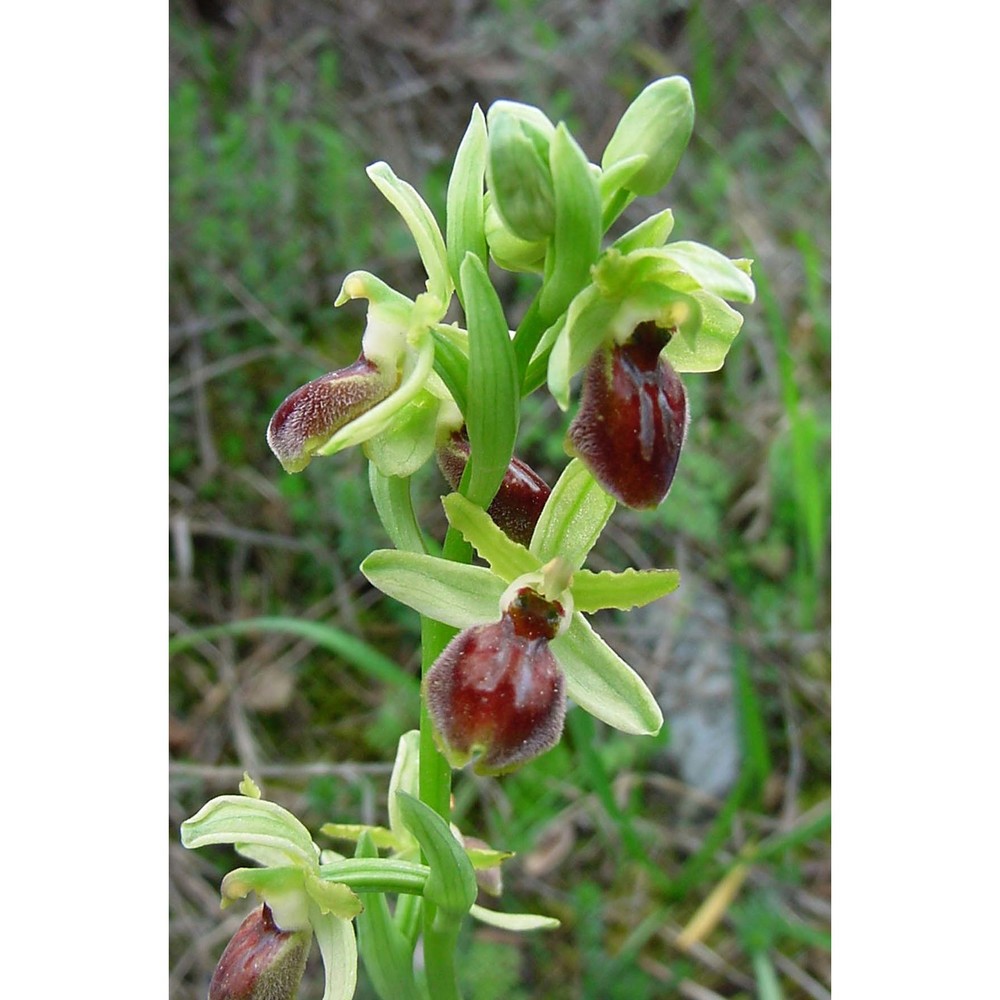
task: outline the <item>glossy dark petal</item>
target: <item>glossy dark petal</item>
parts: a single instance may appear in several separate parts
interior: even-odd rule
[[[542,478],[524,462],[514,456],[488,510],[492,519],[511,539],[527,546],[551,490]],[[470,445],[465,435],[457,431],[438,451],[437,456],[439,467],[452,489],[457,489],[470,455]]]
[[[424,686],[428,708],[444,753],[455,766],[462,766],[476,750],[482,751],[474,767],[478,774],[498,774],[510,771],[554,746],[561,736],[565,712],[565,686],[563,674],[548,646],[549,640],[555,636],[562,610],[528,591],[521,593],[499,622],[473,627],[462,632],[449,644],[428,673]]]
[[[239,927],[220,958],[209,987],[208,1000],[295,1000],[305,968],[312,934],[307,931],[284,932],[275,925],[269,908],[264,905],[248,916]]]
[[[666,497],[675,474],[687,428],[688,419],[686,394],[682,381],[667,360],[659,357],[669,335],[651,323],[642,323],[627,344],[608,346],[596,353],[585,370],[580,407],[569,428],[567,444],[569,450],[580,458],[605,490],[618,501],[631,508],[645,509],[657,506]]]
[[[398,380],[395,373],[385,373],[363,355],[350,366],[317,378],[292,392],[275,411],[267,430],[267,442],[287,472],[301,471],[308,465],[316,449],[320,447],[338,430],[386,398],[396,387]]]

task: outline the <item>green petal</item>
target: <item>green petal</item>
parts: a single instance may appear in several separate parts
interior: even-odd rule
[[[501,912],[488,909],[478,905],[473,905],[470,910],[471,915],[485,924],[510,931],[519,932],[554,929],[561,925],[557,919],[540,915],[519,913],[515,914]]]
[[[615,507],[615,501],[605,493],[579,459],[573,459],[561,475],[544,507],[531,539],[530,551],[543,565],[558,556],[565,560],[574,570],[582,565],[610,517]]]
[[[362,824],[344,824],[331,822],[324,824],[320,827],[319,832],[333,839],[347,840],[357,842],[363,834],[368,834],[377,847],[385,849],[396,849],[398,845],[398,839],[391,829],[379,826],[369,826]]]
[[[453,914],[465,914],[474,902],[478,892],[474,869],[463,847],[457,840],[445,820],[422,801],[404,792],[397,792],[397,801],[402,819],[419,843],[430,869],[423,896],[432,903]]]
[[[567,695],[586,711],[620,731],[633,734],[655,735],[663,723],[662,713],[654,697],[640,677],[594,631],[580,613],[575,613],[569,629],[550,643],[550,648],[565,672],[567,685]]]
[[[344,920],[353,919],[364,907],[357,896],[348,886],[336,881],[328,881],[308,872],[305,881],[306,891],[323,914],[332,914]]]
[[[409,478],[383,475],[374,462],[369,462],[369,483],[373,499],[381,521],[394,545],[399,549],[417,552],[425,552],[425,542],[412,506],[411,483]]]
[[[303,869],[295,867],[279,868],[246,868],[236,869],[228,873],[222,881],[223,907],[233,900],[244,898],[252,891],[265,901],[272,911],[276,924],[283,930],[304,930],[309,924],[309,898],[304,890],[304,884],[307,873]]]
[[[626,254],[638,249],[661,247],[666,241],[674,225],[674,218],[671,210],[667,209],[649,217],[619,238],[613,243],[613,247],[621,253]]]
[[[484,510],[457,493],[453,493],[443,498],[443,504],[450,523],[477,551],[480,556],[488,562],[493,573],[508,583],[522,575],[539,569],[542,565],[524,546],[512,540],[498,527]]]
[[[386,162],[378,162],[366,168],[368,175],[377,188],[397,210],[412,233],[428,277],[426,285],[428,292],[440,303],[442,315],[446,309],[453,291],[444,239],[437,222],[430,209],[412,186],[398,178]]]
[[[581,569],[574,573],[571,586],[575,610],[588,613],[608,608],[626,610],[647,604],[673,591],[679,586],[680,575],[677,570],[667,569],[637,570],[630,568],[620,573],[605,571],[595,573]]]
[[[499,600],[505,588],[505,582],[485,568],[460,564],[424,554],[389,550],[376,550],[365,559],[360,568],[368,580],[381,591],[430,618],[459,629],[499,620]]]
[[[213,798],[181,826],[181,843],[188,848],[198,848],[213,844],[233,844],[240,853],[265,865],[296,865],[300,867],[314,867],[317,863],[318,853],[308,831],[294,815],[275,803],[260,799],[232,795]]]
[[[352,922],[340,919],[332,914],[323,914],[314,902],[310,907],[310,919],[323,960],[324,970],[324,991],[322,1000],[352,1000],[357,986],[357,946]]]

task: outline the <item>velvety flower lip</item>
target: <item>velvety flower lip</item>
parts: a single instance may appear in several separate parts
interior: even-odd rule
[[[561,735],[565,713],[565,679],[548,643],[556,636],[564,611],[559,603],[546,601],[530,588],[521,588],[498,622],[471,627],[452,640],[429,671],[425,681],[427,704],[442,750],[453,766],[462,767],[477,750],[483,751],[473,767],[478,774],[505,774],[556,745]]]
[[[689,421],[685,386],[662,353],[671,335],[651,321],[638,324],[627,343],[606,345],[594,355],[585,372],[580,406],[567,435],[567,451],[583,460],[602,487],[619,502],[634,509],[656,508],[665,498],[674,478]]]
[[[362,354],[352,365],[312,380],[289,394],[272,416],[267,429],[267,443],[288,473],[299,472],[309,464],[315,452],[340,429],[387,397],[399,384],[399,374],[379,367]]]

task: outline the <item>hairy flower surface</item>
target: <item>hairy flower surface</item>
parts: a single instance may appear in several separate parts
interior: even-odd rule
[[[583,460],[602,487],[619,502],[634,509],[654,508],[666,498],[676,470],[688,423],[687,399],[683,383],[661,352],[669,340],[669,333],[650,322],[638,324],[631,338],[623,344],[606,346],[596,353],[585,371],[580,407],[568,431],[567,450]]]
[[[468,628],[451,641],[428,673],[425,683],[426,702],[442,749],[454,767],[462,767],[477,750],[482,751],[475,764],[477,774],[497,774],[510,771],[554,746],[560,738],[565,712],[565,686],[562,672],[548,645],[555,637],[564,614],[561,604],[546,601],[530,588],[521,588],[498,622]]]

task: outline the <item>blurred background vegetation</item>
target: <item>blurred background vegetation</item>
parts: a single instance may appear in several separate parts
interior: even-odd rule
[[[461,774],[455,781],[456,819],[464,829],[518,855],[506,864],[503,908],[557,915],[561,930],[522,937],[471,927],[463,943],[469,1000],[830,996],[830,646],[829,642],[830,340],[829,8],[821,2],[697,0],[475,0],[374,2],[174,0],[170,8],[171,270],[170,364],[171,774],[171,997],[203,998],[214,962],[246,910],[218,908],[218,880],[233,860],[229,851],[186,852],[177,844],[177,825],[211,795],[232,792],[244,768],[315,830],[325,821],[384,823],[389,768],[400,732],[417,724],[416,688],[386,674],[386,657],[412,680],[420,674],[417,618],[370,589],[356,568],[368,550],[388,544],[373,512],[360,450],[315,463],[299,476],[284,475],[263,439],[268,417],[292,388],[357,357],[364,306],[331,306],[345,272],[365,267],[412,296],[424,281],[410,237],[363,171],[380,158],[421,191],[441,219],[450,163],[473,106],[506,97],[532,103],[566,123],[596,161],[621,113],[646,82],[679,72],[692,82],[698,116],[692,144],[666,194],[631,207],[622,228],[667,205],[676,213],[675,238],[702,240],[735,257],[752,256],[759,295],[722,373],[687,377],[693,422],[673,491],[656,513],[619,511],[592,557],[593,567],[678,566],[681,591],[624,622],[607,612],[595,624],[659,693],[668,722],[658,739],[629,739],[572,710],[562,745],[512,777],[488,781]],[[569,418],[540,396],[529,400],[517,452],[552,483],[565,460],[560,443]],[[428,467],[415,485],[421,516],[441,529],[443,479]],[[531,285],[506,274],[500,288],[513,320],[524,310]],[[303,997],[319,997],[315,979],[307,979]],[[375,996],[362,978],[358,997]]]

